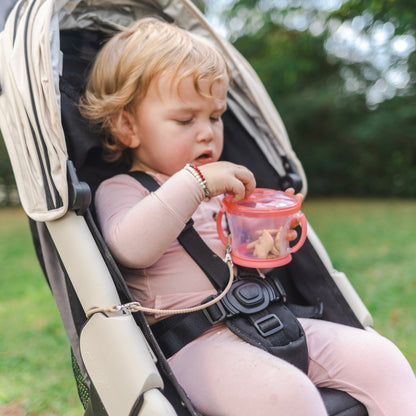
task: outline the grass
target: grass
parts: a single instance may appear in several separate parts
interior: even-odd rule
[[[416,372],[416,304],[415,300],[416,288],[416,224],[414,220],[416,200],[307,200],[302,209],[328,251],[335,269],[345,272],[374,318],[375,329],[396,343],[400,348]]]
[[[0,209],[0,218],[0,416],[75,416],[83,413],[77,394],[70,362],[69,343],[64,332],[56,307],[36,258],[26,218],[20,209]],[[315,200],[307,199],[304,204],[304,212],[330,254],[334,267],[345,272],[374,317],[375,329],[398,344],[416,371],[416,301],[416,224],[413,220],[416,206],[416,201],[340,200]]]
[[[4,416],[41,415],[78,416],[84,413],[78,399],[70,362],[70,347],[62,326],[54,301],[36,258],[29,231],[27,219],[20,209],[0,209],[0,323],[0,415]]]

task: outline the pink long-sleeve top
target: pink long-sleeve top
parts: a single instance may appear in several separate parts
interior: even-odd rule
[[[213,198],[207,202],[203,202],[204,194],[200,185],[188,171],[182,170],[170,177],[159,174],[151,174],[161,186],[157,191],[150,193],[137,180],[126,174],[117,175],[103,182],[96,191],[95,202],[98,220],[105,240],[114,256],[119,263],[121,270],[134,297],[144,306],[159,309],[178,309],[196,305],[211,294],[216,293],[207,277],[195,262],[185,251],[176,239],[189,219],[193,218],[195,228],[210,248],[219,256],[224,257],[224,246],[218,236],[216,229],[215,215],[221,208],[221,197]]]

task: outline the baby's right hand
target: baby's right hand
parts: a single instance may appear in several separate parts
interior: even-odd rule
[[[246,167],[229,162],[219,161],[200,166],[199,168],[206,180],[209,192],[211,197],[217,196],[225,193],[233,195],[231,201],[236,202],[249,196],[254,190],[256,186],[254,175]]]

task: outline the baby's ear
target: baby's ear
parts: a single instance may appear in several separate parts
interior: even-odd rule
[[[113,133],[121,143],[130,148],[137,148],[140,143],[136,121],[133,115],[126,111],[123,110],[115,114],[114,114],[111,121]]]

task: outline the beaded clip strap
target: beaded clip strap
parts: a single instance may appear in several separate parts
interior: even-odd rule
[[[205,197],[204,201],[208,201],[210,199],[210,195],[206,180],[199,168],[196,165],[188,163],[186,165],[184,169],[191,173],[197,180],[201,187],[202,187]]]

